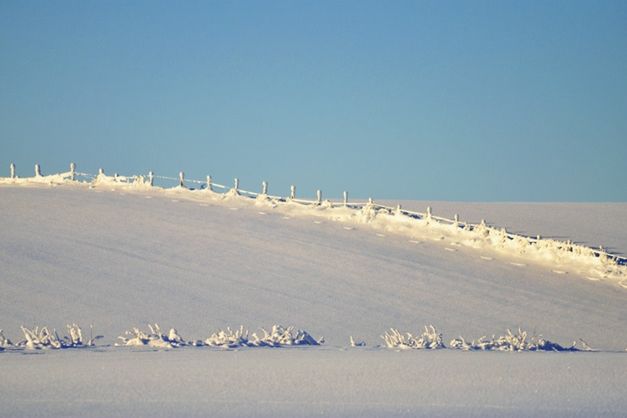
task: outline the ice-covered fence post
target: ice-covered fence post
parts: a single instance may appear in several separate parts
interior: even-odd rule
[[[321,190],[318,189],[316,192],[316,202],[317,204],[321,204],[322,197],[322,193]]]
[[[234,178],[234,189],[236,192],[239,188],[239,180],[238,178]]]
[[[291,185],[290,188],[290,199],[295,199],[296,193],[296,187],[295,185]]]
[[[153,171],[149,171],[148,176],[149,183],[152,188],[154,181],[154,175]]]
[[[371,205],[373,204],[373,200],[370,196],[368,199],[368,204]]]
[[[39,164],[35,164],[35,170],[34,168],[35,173],[35,177],[40,177],[42,176],[41,171],[40,165]]]
[[[395,212],[396,215],[399,216],[402,214],[402,209],[401,204],[397,204],[397,206]]]
[[[11,179],[15,179],[16,177],[15,171],[16,171],[15,165],[16,164],[12,163],[10,165],[10,177]]]
[[[76,178],[76,164],[73,162],[71,162],[70,165],[70,178],[73,182]]]
[[[432,210],[430,206],[428,206],[426,210],[426,214],[428,218],[431,218],[432,214]]]
[[[347,206],[348,202],[348,193],[347,191],[343,191],[343,205],[346,206]]]
[[[210,191],[212,191],[212,179],[211,175],[208,175],[206,178],[206,189]]]
[[[262,181],[262,185],[261,194],[263,195],[267,195],[268,189],[268,183],[266,181]]]
[[[459,216],[458,214],[454,214],[454,225],[457,226],[459,225]]]
[[[184,180],[184,173],[185,172],[181,171],[179,173],[179,187],[185,187]]]
[[[104,176],[104,170],[103,168],[99,168],[98,171],[98,175],[100,176]]]

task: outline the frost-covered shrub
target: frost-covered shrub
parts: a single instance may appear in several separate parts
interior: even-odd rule
[[[314,339],[308,332],[298,329],[292,326],[285,328],[279,325],[273,325],[270,332],[267,331],[263,328],[261,328],[263,335],[252,334],[251,340],[249,341],[249,345],[258,347],[262,347],[266,346],[271,347],[275,347],[297,345],[319,345],[324,342],[323,337],[319,340]]]
[[[454,349],[459,349],[467,351],[476,350],[515,351],[580,351],[575,347],[575,343],[569,347],[564,347],[545,339],[540,336],[531,336],[525,331],[523,331],[519,328],[517,333],[513,333],[508,329],[506,335],[497,337],[488,338],[484,336],[478,339],[468,342],[462,337],[454,339],[450,342],[450,347]],[[591,350],[583,340],[584,349]]]
[[[240,328],[234,331],[229,328],[228,326],[226,330],[219,330],[215,332],[205,340],[205,344],[212,347],[217,347],[232,348],[245,346],[249,346],[248,331],[241,325]]]
[[[13,345],[11,341],[6,337],[5,336],[2,329],[0,329],[0,349],[2,349],[10,347]]]
[[[392,328],[383,335],[381,336],[388,348],[411,349],[440,349],[445,348],[442,338],[442,336],[433,325],[425,326],[424,332],[420,336],[415,336],[410,333],[401,333],[396,329]]]
[[[362,347],[366,346],[366,344],[365,342],[360,340],[357,341],[356,342],[352,336],[349,336],[349,342],[351,347]]]
[[[51,330],[47,327],[35,327],[31,329],[22,326],[21,329],[26,339],[17,344],[17,347],[24,347],[28,349],[36,349],[49,348],[53,349],[85,347],[94,345],[95,339],[101,338],[101,335],[84,342],[82,333],[82,329],[76,324],[69,325],[68,323],[67,328],[70,335],[60,338],[55,329]]]
[[[194,343],[189,343],[183,340],[174,328],[170,329],[167,335],[162,332],[160,326],[155,323],[154,325],[148,324],[150,332],[144,332],[138,328],[135,327],[130,330],[127,330],[123,336],[119,336],[118,339],[123,340],[121,344],[116,343],[116,345],[133,346],[147,346],[159,348],[170,348],[188,345],[197,345]]]
[[[242,326],[235,330],[227,327],[226,330],[218,330],[205,340],[205,344],[212,347],[223,347],[227,348],[244,347],[276,347],[296,345],[318,345],[323,343],[323,339],[317,340],[311,336],[308,332],[296,328],[292,326],[286,327],[279,325],[273,325],[270,331],[262,328],[259,334],[253,333],[249,338],[249,331]]]

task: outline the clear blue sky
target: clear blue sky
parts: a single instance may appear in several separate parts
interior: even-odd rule
[[[296,183],[299,195],[312,195],[318,187],[328,196],[339,196],[343,189],[358,197],[413,199],[525,201],[627,201],[627,1],[337,1],[197,1],[49,1],[39,2],[2,0],[0,4],[0,171],[6,177],[10,161],[15,161],[20,175],[31,175],[33,163],[41,162],[44,172],[65,170],[71,159],[83,169],[131,174],[153,170],[158,174],[175,176],[181,168],[193,179],[210,174],[220,183],[239,176],[243,188],[258,190],[260,181],[268,179],[271,193],[288,194],[289,183]]]

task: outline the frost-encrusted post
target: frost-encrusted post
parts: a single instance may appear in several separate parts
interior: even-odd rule
[[[347,206],[348,202],[348,193],[347,191],[343,191],[343,205],[346,206]]]
[[[401,204],[397,204],[397,206],[395,212],[396,215],[399,216],[402,214],[402,209]]]
[[[428,206],[426,210],[426,212],[427,218],[431,218],[432,214],[432,210],[430,206]]]
[[[368,199],[368,204],[371,205],[373,204],[373,200],[370,196]]]
[[[262,195],[267,195],[268,189],[268,183],[266,181],[262,181],[262,185],[261,192]]]
[[[208,191],[212,191],[212,176],[210,175],[209,174],[206,178],[206,188]]]
[[[457,214],[454,215],[454,220],[455,224],[458,224],[459,222],[459,215]]]
[[[290,188],[290,199],[295,199],[296,195],[296,187],[295,185],[291,185]]]
[[[10,165],[10,177],[11,179],[15,179],[16,177],[16,173],[15,175],[16,170],[15,165],[16,164],[12,163]]]
[[[318,189],[316,192],[316,202],[319,206],[321,204],[322,198],[322,194],[321,190]]]
[[[179,173],[179,187],[185,187],[184,180],[184,173],[185,172],[181,171]]]
[[[153,171],[149,171],[148,176],[149,183],[152,188],[154,181],[154,175]]]
[[[40,165],[39,164],[35,164],[35,170],[34,168],[35,173],[35,177],[40,177],[42,176],[41,171]]]
[[[98,171],[98,176],[103,176],[105,175],[104,170],[103,168],[99,168]]]
[[[238,191],[239,187],[239,180],[238,178],[234,178],[234,190],[237,191]]]
[[[73,181],[75,181],[76,177],[76,164],[73,162],[71,162],[70,165],[70,179]]]

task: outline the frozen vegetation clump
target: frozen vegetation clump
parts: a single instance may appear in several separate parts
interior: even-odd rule
[[[265,328],[261,328],[262,335],[258,335],[254,332],[248,345],[259,347],[274,347],[298,345],[310,345],[317,346],[324,342],[324,339],[316,340],[306,331],[298,329],[292,326],[285,328],[279,325],[273,325],[269,333]]]
[[[401,333],[396,329],[392,328],[383,335],[381,336],[388,348],[407,349],[441,349],[445,348],[442,338],[442,336],[433,325],[425,326],[424,332],[420,336],[415,336],[410,333]]]
[[[353,336],[349,336],[349,342],[351,347],[362,347],[366,346],[366,344],[365,342],[360,340],[356,341],[354,340]]]
[[[213,347],[231,348],[244,347],[277,347],[288,346],[319,345],[324,342],[323,339],[317,340],[306,331],[298,329],[292,326],[286,327],[279,325],[273,325],[269,332],[262,327],[259,333],[253,333],[250,337],[248,330],[241,326],[237,329],[233,330],[227,327],[226,330],[219,330],[215,332],[205,340],[205,345]]]
[[[158,348],[171,348],[189,345],[197,345],[194,343],[189,343],[183,340],[175,329],[171,328],[167,334],[167,335],[162,332],[160,326],[155,323],[154,325],[148,324],[149,332],[145,332],[135,327],[125,332],[124,335],[118,337],[123,343],[116,343],[116,345],[129,346],[146,346]]]
[[[2,329],[0,329],[0,351],[1,351],[12,346],[13,345],[11,341],[5,336]]]
[[[514,351],[518,352],[523,351],[581,351],[575,347],[575,343],[569,347],[565,347],[545,339],[540,336],[530,336],[526,331],[522,331],[519,327],[517,334],[508,329],[506,335],[497,337],[488,338],[484,336],[477,340],[467,341],[462,337],[454,339],[450,342],[450,348],[468,351],[475,351],[479,350],[486,351]],[[583,340],[584,350],[592,351]]]
[[[205,345],[212,347],[233,348],[245,346],[249,346],[248,331],[241,325],[240,328],[236,330],[232,330],[228,327],[224,330],[219,330],[215,332],[205,340]]]
[[[69,336],[60,337],[55,329],[51,330],[47,327],[35,327],[31,329],[22,326],[21,329],[26,339],[15,345],[19,348],[36,349],[42,349],[46,348],[55,349],[70,348],[89,347],[95,345],[95,340],[102,337],[100,335],[87,341],[84,341],[82,330],[79,325],[75,324],[67,325]],[[11,343],[3,335],[0,338],[0,344],[4,339],[4,344]]]

